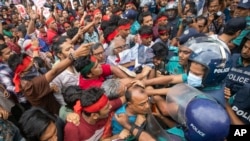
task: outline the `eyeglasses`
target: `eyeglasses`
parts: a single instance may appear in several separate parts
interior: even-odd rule
[[[127,44],[113,48],[116,49],[121,49],[119,50],[126,48],[127,46]]]

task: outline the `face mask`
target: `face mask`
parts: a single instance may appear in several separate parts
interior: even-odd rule
[[[197,87],[201,87],[202,85],[202,78],[193,74],[194,73],[189,72],[188,76],[187,81],[190,86]]]
[[[22,79],[29,80],[33,79],[33,78],[41,75],[35,66],[32,66],[24,77],[22,77]]]

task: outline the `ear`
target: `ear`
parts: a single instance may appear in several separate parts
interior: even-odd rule
[[[90,78],[93,76],[92,73],[90,73],[86,75],[89,79]]]
[[[63,58],[63,54],[61,53],[57,53],[56,56],[58,56],[60,59]]]
[[[99,114],[97,113],[91,113],[91,117],[95,120],[99,119]]]

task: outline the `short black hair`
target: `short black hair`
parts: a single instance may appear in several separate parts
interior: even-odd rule
[[[120,16],[116,15],[112,15],[110,16],[109,25],[112,26],[118,26],[118,21],[122,18]]]
[[[67,36],[71,39],[75,38],[74,37],[78,32],[79,28],[78,27],[74,27],[68,30],[67,31]]]
[[[129,20],[127,19],[120,19],[118,22],[118,26],[125,25],[129,23]]]
[[[91,46],[91,48],[90,52],[93,56],[93,51],[100,47],[100,46],[103,47],[102,43],[98,42],[94,44]]]
[[[79,87],[81,86],[74,85],[73,86],[69,86],[63,89],[62,92],[63,97],[66,104],[67,104],[66,107],[72,109],[73,111],[73,107],[78,99],[79,101],[81,97],[81,94],[82,96],[84,90],[81,88]]]
[[[158,32],[163,31],[167,31],[168,34],[172,33],[171,32],[171,27],[169,26],[164,25],[160,25],[158,28]]]
[[[224,27],[223,33],[230,35],[234,35],[236,32],[244,30],[246,27],[246,19],[242,17],[235,17],[237,18],[233,18],[228,21],[227,22]]]
[[[139,15],[138,20],[139,24],[142,24],[144,19],[144,17],[148,16],[152,16],[151,12],[147,11],[145,12],[143,12]]]
[[[81,71],[83,68],[91,63],[90,56],[84,56],[80,57],[77,59],[76,60],[74,63],[74,66],[77,72],[81,72]],[[81,74],[84,78],[88,78],[87,74]]]
[[[6,41],[5,40],[3,34],[0,34],[0,40]]]
[[[19,54],[14,54],[10,55],[10,56],[8,60],[8,64],[10,68],[14,73],[18,65],[22,63],[23,59],[27,56],[29,56],[27,54],[23,53]]]
[[[8,47],[5,43],[4,44],[0,44],[0,57],[2,54],[2,50]]]
[[[94,87],[92,87],[88,89],[84,91],[84,92],[81,97],[80,102],[81,100],[81,105],[84,107],[89,106],[93,104],[98,101],[105,92],[102,88]],[[86,115],[90,115],[92,113],[89,113],[83,110],[83,111]]]
[[[66,36],[58,36],[53,39],[53,44],[51,46],[54,54],[57,56],[58,53],[62,53],[62,50],[61,45],[65,42],[67,42],[65,41],[69,38]]]
[[[24,112],[19,120],[20,126],[21,131],[25,137],[28,141],[40,141],[40,138],[41,136],[45,131],[51,122],[55,122],[56,118],[50,114],[50,113],[43,109],[38,107],[31,107],[31,108]]]
[[[167,59],[168,53],[168,47],[166,46],[167,45],[161,42],[157,42],[153,44],[151,48],[153,49],[153,52],[155,56],[153,57],[164,59],[165,62],[166,57]]]
[[[92,16],[91,15],[87,15],[84,19],[85,22],[92,22],[93,20],[92,21]]]
[[[138,32],[140,35],[144,34],[148,34],[152,35],[153,33],[152,27],[147,25],[142,25],[144,26],[141,26]]]

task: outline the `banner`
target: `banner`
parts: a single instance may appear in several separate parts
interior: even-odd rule
[[[24,6],[21,4],[17,4],[19,5],[15,5],[22,18],[25,19],[27,17],[27,13]]]
[[[46,0],[33,0],[34,3],[37,8],[37,11],[40,15],[41,11],[41,7],[43,7],[44,11],[43,10],[43,15],[46,19],[49,18],[50,14],[49,8],[43,6],[44,4],[45,2],[46,4]]]

